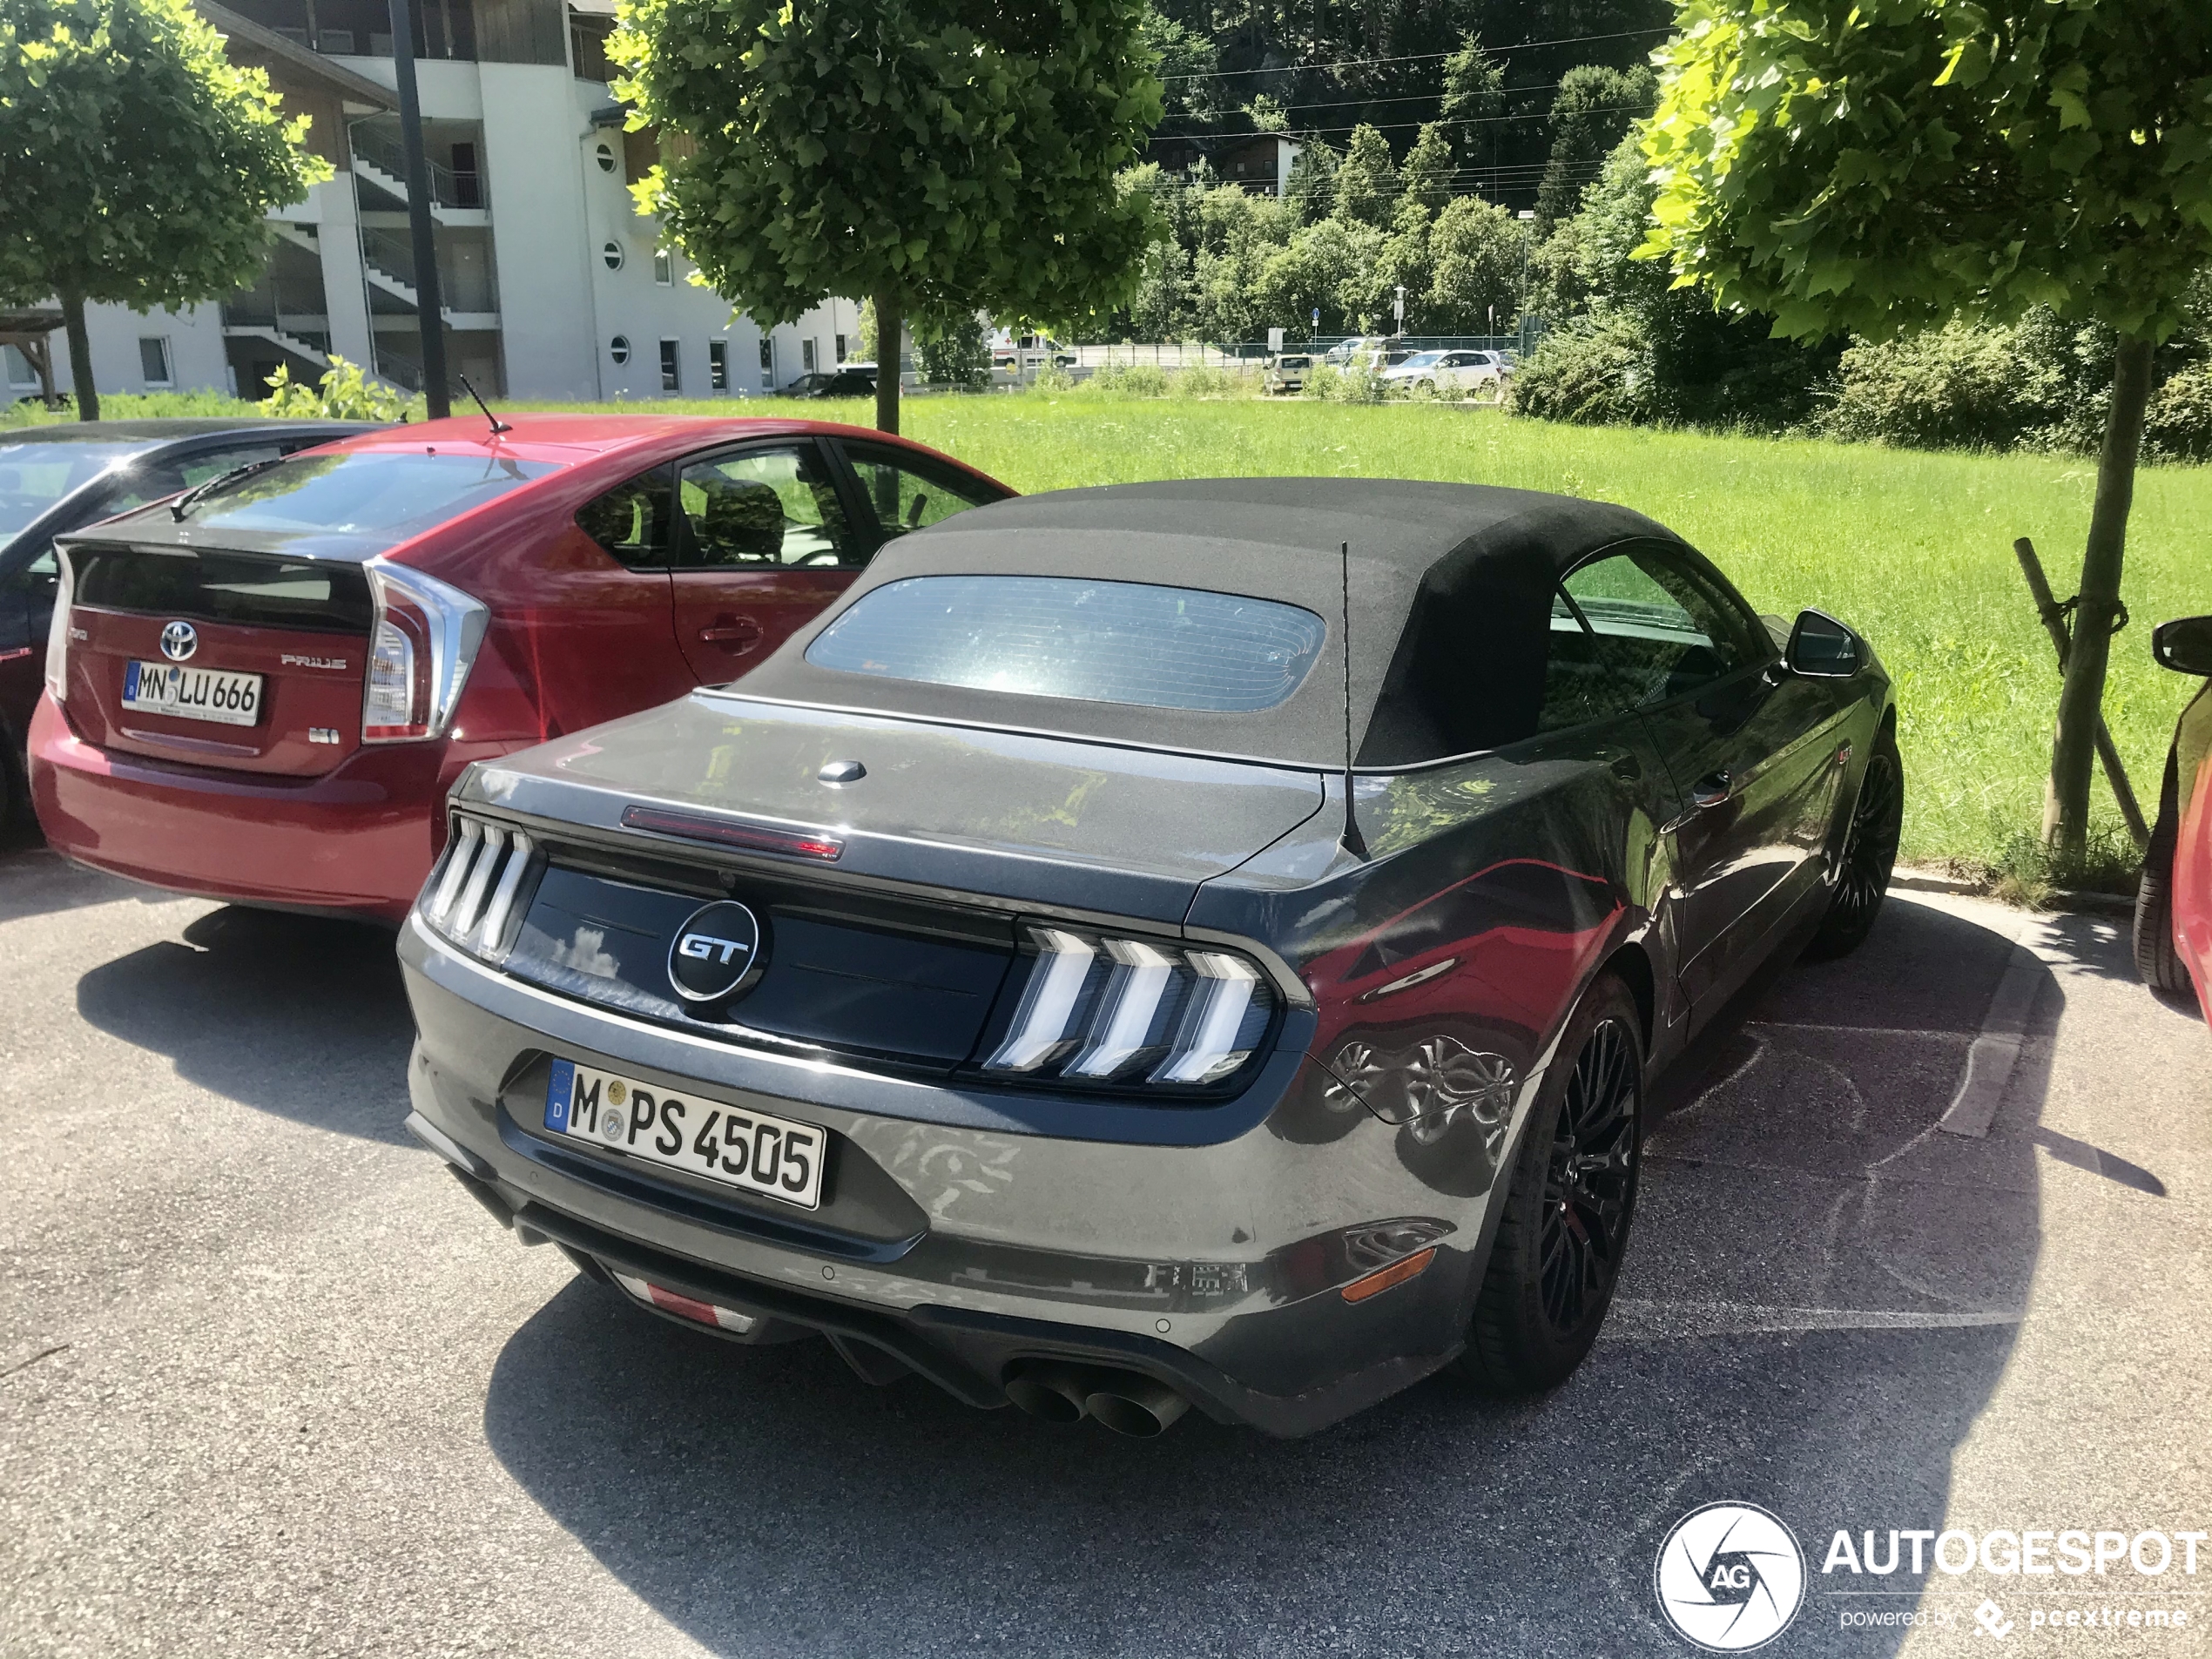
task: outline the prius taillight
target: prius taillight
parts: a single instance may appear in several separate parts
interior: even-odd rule
[[[450,727],[464,685],[489,619],[487,607],[467,593],[419,571],[372,559],[365,564],[374,605],[362,708],[362,742],[371,744],[419,740],[442,737]]]

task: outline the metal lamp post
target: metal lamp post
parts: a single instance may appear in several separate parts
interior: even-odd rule
[[[409,0],[388,0],[408,202],[409,224],[415,272],[425,398],[428,418],[442,419],[451,413],[428,167],[421,123]]]
[[[1531,244],[1533,240],[1533,222],[1536,214],[1531,210],[1523,209],[1516,215],[1523,228],[1523,255],[1521,272],[1518,327],[1519,353],[1525,357],[1529,350],[1527,337],[1527,280]],[[403,0],[394,0],[395,4],[403,3]]]

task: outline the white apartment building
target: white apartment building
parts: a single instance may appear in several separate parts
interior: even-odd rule
[[[659,246],[660,221],[636,214],[626,186],[656,158],[653,134],[624,132],[604,51],[614,0],[415,0],[417,68],[449,368],[488,395],[553,401],[756,395],[857,354],[858,303],[833,299],[793,325],[764,332],[710,290],[690,284],[683,259]],[[387,0],[196,0],[237,61],[266,68],[290,111],[313,117],[309,143],[336,171],[302,202],[273,212],[277,240],[261,281],[217,303],[142,315],[118,305],[89,307],[87,323],[97,384],[103,394],[212,388],[257,398],[280,363],[312,385],[337,354],[409,390],[421,387],[419,326]],[[24,353],[5,348],[10,395],[37,390],[37,374]],[[50,335],[57,386],[71,385],[64,336]]]

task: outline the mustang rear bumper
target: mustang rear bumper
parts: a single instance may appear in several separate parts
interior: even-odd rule
[[[1272,1095],[1223,1141],[1177,1144],[1177,1109],[1130,1106],[1127,1139],[1073,1139],[1022,1131],[962,1089],[783,1057],[667,1029],[540,991],[455,953],[410,920],[399,948],[420,1035],[409,1069],[413,1130],[528,1242],[556,1241],[583,1262],[797,1332],[822,1333],[871,1381],[913,1370],[979,1407],[1006,1404],[1008,1375],[1025,1361],[1059,1360],[1143,1373],[1218,1419],[1287,1436],[1313,1432],[1420,1379],[1459,1352],[1516,1130],[1537,1084],[1524,1079],[1508,1126],[1427,1125],[1418,1142],[1358,1106],[1294,1045],[1252,1085]],[[718,1103],[821,1125],[833,1148],[821,1210],[801,1211],[545,1132],[543,1079],[556,1056]],[[1426,1269],[1378,1293],[1347,1298],[1345,1287],[1426,1251]]]

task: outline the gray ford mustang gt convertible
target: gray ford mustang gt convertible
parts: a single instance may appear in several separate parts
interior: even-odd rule
[[[1500,1393],[1556,1385],[1590,1348],[1613,1291],[1635,1213],[1647,1083],[1777,953],[1851,949],[1872,926],[1896,850],[1903,796],[1890,682],[1861,638],[1818,610],[1770,624],[1678,536],[1626,509],[1501,488],[1332,479],[1190,482],[1068,491],[993,503],[888,545],[846,596],[741,682],[473,768],[455,788],[449,840],[399,945],[418,1027],[408,1125],[524,1243],[550,1242],[637,1305],[744,1344],[822,1336],[870,1383],[916,1372],[967,1402],[1156,1433],[1187,1408],[1288,1436],[1327,1425],[1444,1367]]]

